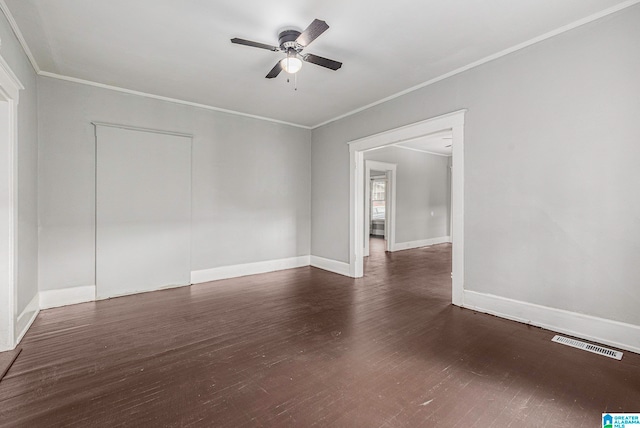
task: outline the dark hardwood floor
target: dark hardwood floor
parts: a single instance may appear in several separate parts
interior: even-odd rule
[[[20,353],[22,348],[19,346],[13,350],[4,352],[0,352],[0,382],[8,371],[11,366]]]
[[[25,427],[202,426],[231,427],[335,426],[340,427],[428,427],[438,425],[456,427],[600,427],[601,412],[640,412],[640,355],[625,352],[622,362],[550,342],[552,332],[450,306],[450,248],[448,244],[384,254],[379,240],[374,240],[363,278],[356,280],[308,267],[42,311],[22,342],[23,350],[0,384],[0,425]]]

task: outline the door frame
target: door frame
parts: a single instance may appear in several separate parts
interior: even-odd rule
[[[189,233],[190,245],[190,250],[189,257],[191,260],[192,246],[193,204],[193,134],[154,128],[149,128],[123,124],[97,121],[90,122],[94,126],[95,152],[97,156],[98,142],[98,128],[101,127],[113,128],[162,135],[181,137],[189,139],[190,151],[190,208],[191,216]],[[98,241],[97,237],[98,231],[98,182],[97,157],[95,163],[94,196],[95,217],[94,215],[94,262],[97,267],[98,247],[97,249]],[[93,300],[100,300],[152,291],[171,288],[176,288],[191,285],[191,279],[188,284],[164,286],[153,290],[134,291],[134,292],[106,297],[99,297],[97,268],[94,271],[94,283],[97,284],[93,288]],[[192,269],[190,265],[189,274],[191,278]]]
[[[385,213],[385,219],[386,251],[393,251],[395,244],[395,235],[396,193],[396,187],[397,165],[392,163],[383,162],[371,160],[365,160],[365,205],[364,212],[365,216],[363,237],[364,241],[364,257],[369,256],[370,249],[369,246],[370,224],[370,192],[371,170],[385,171],[387,175],[387,183],[386,188],[387,198],[386,202],[389,208]]]
[[[350,276],[358,278],[363,276],[363,244],[364,216],[362,212],[365,206],[364,183],[364,151],[372,149],[387,146],[450,129],[452,133],[452,206],[453,218],[451,229],[453,247],[452,252],[452,303],[459,306],[463,306],[464,276],[464,125],[466,108],[439,116],[355,140],[349,142],[350,162],[350,181],[349,262]]]
[[[3,125],[0,129],[0,161],[6,172],[0,180],[0,242],[0,352],[14,349],[24,333],[16,331],[18,310],[17,293],[18,217],[18,170],[17,166],[18,144],[18,113],[19,93],[24,87],[8,65],[2,56],[0,56],[0,111],[0,121]]]

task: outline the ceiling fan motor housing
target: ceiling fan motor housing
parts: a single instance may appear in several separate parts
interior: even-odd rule
[[[285,52],[292,48],[297,51],[302,50],[302,46],[297,43],[296,40],[301,33],[300,31],[294,30],[283,30],[279,35],[279,45],[281,49]]]

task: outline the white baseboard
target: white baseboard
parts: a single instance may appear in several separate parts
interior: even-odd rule
[[[35,320],[40,310],[40,306],[39,293],[37,293],[33,298],[18,317],[16,325],[16,344],[20,343],[27,331]]]
[[[81,303],[92,301],[96,300],[96,285],[90,285],[88,286],[84,286],[53,290],[40,291],[39,295],[40,305],[40,309],[45,309]]]
[[[444,243],[451,243],[451,236],[445,236],[441,237],[420,240],[398,243],[394,243],[390,251],[398,251],[418,248],[433,245]]]
[[[200,270],[191,272],[191,283],[196,284],[218,280],[238,277],[257,274],[270,272],[307,266],[310,264],[310,256],[299,256],[290,258],[251,263],[219,267],[210,269]]]
[[[312,255],[310,262],[311,266],[346,276],[350,276],[350,265],[347,263]]]
[[[515,300],[488,294],[464,290],[464,307],[473,310],[532,325],[546,329],[637,353],[640,353],[640,326],[620,322],[592,316]]]

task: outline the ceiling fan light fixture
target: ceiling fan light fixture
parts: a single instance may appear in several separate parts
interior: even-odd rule
[[[342,63],[340,62],[308,53],[300,54],[306,47],[329,28],[328,24],[324,21],[315,19],[303,32],[291,29],[281,31],[278,36],[278,46],[271,45],[238,38],[232,38],[231,43],[238,44],[263,49],[275,52],[281,52],[287,54],[286,58],[279,60],[264,78],[271,79],[276,78],[283,70],[289,74],[294,74],[301,70],[303,61],[335,71],[342,67]]]
[[[281,66],[284,71],[290,74],[294,74],[298,72],[302,67],[302,60],[294,55],[288,55],[287,57],[281,60]]]

